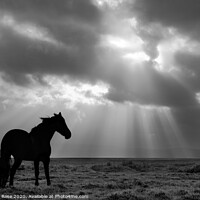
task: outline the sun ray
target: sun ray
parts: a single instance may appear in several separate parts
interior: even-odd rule
[[[166,109],[168,110],[163,110],[164,118],[165,116],[166,123],[168,123],[168,127],[170,128],[169,130],[173,135],[177,143],[177,147],[181,152],[180,151],[179,156],[183,155],[183,157],[193,157],[192,153],[189,151],[187,142],[186,141],[182,135],[182,134],[173,116],[173,114],[172,114],[170,109]]]

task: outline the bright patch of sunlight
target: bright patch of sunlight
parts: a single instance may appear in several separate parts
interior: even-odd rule
[[[159,65],[157,66],[160,71],[166,71],[166,72],[171,70],[171,68],[174,64],[174,56],[175,52],[176,52],[180,49],[184,49],[185,47],[185,42],[186,42],[184,38],[176,38],[176,37],[169,40],[166,40],[161,43],[157,46],[158,56],[155,60],[155,62]]]
[[[105,46],[109,46],[110,47],[122,49],[129,48],[131,47],[129,41],[128,41],[123,38],[117,36],[109,35],[105,35],[107,36],[103,36],[103,43]]]
[[[141,51],[140,52],[132,53],[128,53],[124,55],[123,54],[123,58],[133,62],[135,62],[139,63],[145,61],[149,61],[150,59],[150,57],[146,54],[144,53],[146,52]]]
[[[93,0],[93,1],[97,7],[103,8],[101,7],[107,6],[112,9],[116,9],[119,5],[125,1],[128,1],[126,0]]]
[[[125,20],[130,24],[131,28],[137,29],[137,27],[138,23],[135,17],[131,17],[133,18],[129,18]]]
[[[103,35],[101,36],[101,40],[100,45],[105,47],[109,47],[114,49],[125,50],[138,51],[142,48],[143,42],[138,36],[133,34],[133,35],[129,37],[124,35],[125,36],[108,35]]]
[[[200,92],[199,92],[195,94],[196,99],[200,105]]]
[[[107,94],[109,90],[109,86],[102,82],[99,82],[95,84],[91,84],[82,82],[72,82],[74,81],[69,82],[66,80],[62,80],[62,79],[50,76],[46,76],[44,79],[51,85],[51,93],[54,98],[59,100],[66,101],[66,105],[74,107],[77,104],[88,104],[92,105],[97,104],[101,104],[105,103],[104,99],[104,95],[106,95]]]
[[[104,85],[106,84],[101,83],[94,85],[89,84],[85,83],[81,84],[81,85],[79,89],[80,92],[86,93],[90,93],[92,97],[93,96],[98,97],[102,97],[104,95],[108,93],[108,86]]]
[[[2,105],[5,107],[12,105],[28,106],[32,106],[44,104],[48,104],[50,106],[56,105],[58,102],[62,102],[68,107],[73,107],[77,104],[90,104],[88,105],[102,104],[106,103],[104,96],[108,93],[109,89],[108,85],[102,82],[100,82],[93,84],[81,82],[77,82],[73,81],[69,82],[66,80],[52,76],[47,76],[43,78],[48,84],[50,86],[34,85],[34,81],[32,87],[22,87],[15,85],[11,85],[3,81],[3,79],[0,79],[0,96]],[[34,78],[32,77],[31,81]]]

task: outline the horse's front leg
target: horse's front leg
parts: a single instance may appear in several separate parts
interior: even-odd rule
[[[47,185],[51,185],[51,183],[49,175],[49,168],[50,158],[45,158],[43,161],[44,168],[45,172],[46,179],[47,181]]]
[[[19,167],[21,164],[22,160],[18,159],[15,159],[15,160],[10,172],[10,186],[13,186],[13,182],[14,176],[16,172],[16,171]]]
[[[39,160],[34,160],[35,176],[35,185],[38,186],[39,184],[38,178],[39,176]]]

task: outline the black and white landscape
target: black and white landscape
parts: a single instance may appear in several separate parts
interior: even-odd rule
[[[52,117],[54,113],[61,113],[72,135],[66,141],[61,134],[55,133],[51,141],[51,157],[54,158],[50,164],[50,174],[53,186],[44,186],[45,178],[41,176],[41,187],[34,187],[34,173],[32,163],[26,162],[21,163],[24,167],[16,172],[16,179],[14,188],[7,187],[0,190],[1,193],[16,194],[39,194],[65,193],[89,195],[90,199],[158,199],[173,200],[200,199],[198,186],[199,181],[200,132],[200,0],[16,0],[0,0],[0,141],[9,130],[16,129],[22,129],[28,133],[43,120]],[[81,158],[93,158],[92,160]],[[18,146],[22,145],[19,141]]]

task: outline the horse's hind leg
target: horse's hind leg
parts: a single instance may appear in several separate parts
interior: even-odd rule
[[[22,161],[21,159],[15,159],[15,160],[10,172],[10,186],[13,186],[13,182],[14,176],[16,172],[16,171],[19,167]]]
[[[49,158],[45,158],[43,161],[44,168],[45,172],[46,179],[47,181],[47,185],[51,185],[51,183],[49,175],[49,167],[50,159]]]
[[[38,186],[39,184],[38,180],[39,174],[39,160],[34,160],[35,176],[35,185]]]

